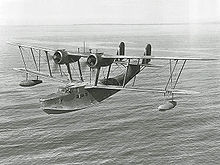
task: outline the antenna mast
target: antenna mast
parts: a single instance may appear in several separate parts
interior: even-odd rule
[[[85,54],[86,52],[86,42],[84,40],[83,44],[83,48],[85,49],[83,49]]]

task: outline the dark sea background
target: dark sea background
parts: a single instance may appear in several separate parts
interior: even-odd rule
[[[0,160],[0,164],[78,164],[206,164],[220,164],[220,61],[214,61],[205,62],[199,61],[188,61],[177,87],[181,89],[192,90],[200,92],[199,94],[186,96],[176,96],[177,105],[174,109],[163,112],[157,110],[158,105],[163,104],[164,99],[162,94],[152,93],[142,93],[126,91],[119,92],[112,97],[98,105],[84,110],[58,115],[48,115],[40,109],[39,98],[56,91],[59,84],[45,80],[42,84],[29,88],[22,88],[18,84],[25,77],[11,69],[17,67],[23,67],[18,48],[8,45],[5,41],[14,41],[55,48],[65,48],[69,50],[76,50],[77,46],[82,47],[82,42],[86,40],[87,46],[111,54],[115,54],[120,42],[125,41],[127,55],[143,55],[144,48],[148,42],[152,45],[152,54],[156,56],[163,56],[220,58],[220,24],[192,24],[190,25],[80,25],[58,26],[0,26],[0,33]],[[137,76],[136,87],[157,88],[163,88],[168,78],[169,69],[161,70],[147,68]],[[169,61],[152,61],[152,64],[166,65]]]

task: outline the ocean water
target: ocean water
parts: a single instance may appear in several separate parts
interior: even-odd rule
[[[152,53],[156,56],[163,56],[220,58],[220,24],[200,24],[196,25],[82,25],[60,26],[0,26],[0,141],[0,164],[100,164],[219,164],[220,160],[220,61],[198,62],[188,61],[177,88],[192,90],[200,92],[199,94],[187,96],[176,96],[175,99],[178,103],[174,109],[164,112],[158,111],[157,107],[163,103],[164,99],[161,94],[151,93],[142,93],[122,91],[100,104],[84,110],[58,115],[49,115],[40,110],[39,98],[56,91],[59,84],[50,81],[46,81],[40,85],[29,88],[22,88],[18,84],[25,77],[11,69],[15,67],[22,67],[22,62],[17,48],[8,45],[5,41],[13,41],[54,48],[64,48],[75,51],[78,46],[82,47],[82,42],[86,40],[87,46],[111,54],[115,54],[119,43],[125,41],[127,55],[143,55],[145,44],[149,42],[152,46]],[[137,76],[136,87],[164,87],[168,78],[169,68],[153,69],[147,68]],[[153,64],[168,65],[163,61],[152,61]]]

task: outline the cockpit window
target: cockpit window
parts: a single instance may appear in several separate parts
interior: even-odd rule
[[[66,93],[71,91],[69,90],[71,89],[67,88],[60,87],[59,89],[58,87],[58,92],[62,93]]]

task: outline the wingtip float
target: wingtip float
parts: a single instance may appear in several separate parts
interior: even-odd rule
[[[44,81],[40,80],[36,79],[37,80],[24,80],[19,83],[20,86],[25,87],[31,87],[39,84],[43,82]]]
[[[172,109],[177,105],[177,102],[172,100],[173,101],[168,101],[162,105],[161,104],[158,108],[159,111],[164,111]]]

